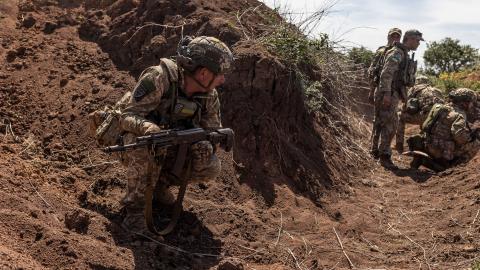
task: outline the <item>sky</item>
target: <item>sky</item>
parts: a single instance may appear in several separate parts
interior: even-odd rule
[[[459,39],[461,44],[467,44],[480,49],[480,1],[466,0],[449,1],[445,0],[423,0],[411,1],[385,0],[381,1],[375,0],[287,0],[260,0],[271,7],[280,7],[280,12],[285,11],[292,12],[294,17],[300,19],[313,12],[333,4],[328,13],[321,21],[312,34],[319,33],[327,33],[332,41],[340,41],[343,46],[349,47],[361,45],[371,50],[375,50],[386,43],[386,37],[389,29],[396,26],[404,31],[410,29],[417,29],[422,32],[425,40],[417,49],[416,58],[423,64],[422,58],[428,42],[438,41],[446,37]]]

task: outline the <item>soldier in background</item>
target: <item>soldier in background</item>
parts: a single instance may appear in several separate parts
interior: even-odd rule
[[[412,136],[409,140],[409,145],[412,150],[417,150],[426,153],[429,157],[423,157],[415,154],[410,167],[417,168],[422,165],[437,171],[441,171],[447,168],[458,164],[467,162],[474,157],[480,148],[479,131],[480,127],[475,125],[471,126],[467,120],[467,112],[473,110],[476,99],[476,95],[473,90],[465,88],[461,88],[450,92],[449,96],[450,102],[447,104],[437,104],[432,107],[425,121],[422,125],[422,135]],[[424,142],[418,143],[414,143],[414,137],[421,137]]]
[[[385,53],[391,49],[392,49],[395,43],[400,42],[402,31],[398,28],[393,28],[389,30],[387,37],[387,45],[379,47],[376,52],[373,59],[371,64],[368,70],[368,76],[370,84],[369,101],[374,104],[374,113],[372,129],[371,142],[371,148],[370,153],[375,159],[379,158],[378,144],[380,135],[380,122],[378,118],[380,108],[374,103],[375,92],[378,86],[381,71],[383,67]]]
[[[392,48],[396,42],[400,42],[401,37],[403,32],[398,28],[391,28],[388,33],[387,38],[387,46],[380,46],[376,51],[373,58],[370,66],[368,69],[368,77],[371,87],[368,98],[373,105],[374,97],[374,92],[378,85],[380,74],[383,64],[383,58],[386,52]]]
[[[398,106],[400,98],[406,103],[406,88],[413,86],[415,81],[416,63],[409,57],[408,52],[416,50],[423,39],[422,33],[417,30],[409,30],[405,32],[402,43],[396,43],[394,47],[387,51],[384,58],[384,64],[380,76],[378,89],[375,92],[375,105],[376,109],[375,124],[376,128],[371,150],[373,155],[378,154],[382,166],[388,169],[392,169],[396,168],[391,159],[392,150],[390,145],[396,131],[398,120]],[[374,138],[381,139],[378,145]]]
[[[405,127],[407,123],[420,126],[426,120],[427,116],[434,104],[445,104],[441,90],[432,86],[429,78],[425,76],[421,75],[420,76],[416,76],[415,85],[408,90],[407,101],[399,113],[399,121],[396,133],[396,143],[395,148],[399,153],[403,153]]]

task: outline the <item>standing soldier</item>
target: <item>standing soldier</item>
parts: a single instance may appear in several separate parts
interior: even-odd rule
[[[434,104],[439,103],[443,105],[444,101],[441,90],[432,86],[428,77],[421,75],[416,77],[416,82],[414,87],[409,88],[408,92],[407,101],[405,105],[399,113],[399,122],[396,134],[396,143],[395,148],[399,153],[403,152],[405,128],[406,124],[414,124],[419,126],[426,120],[427,116]]]
[[[376,52],[373,59],[371,64],[368,70],[368,75],[371,88],[369,94],[369,101],[374,104],[374,110],[375,112],[373,122],[373,127],[371,139],[372,148],[371,149],[371,154],[376,160],[379,156],[378,147],[379,134],[380,136],[378,121],[377,116],[379,108],[375,106],[374,99],[374,93],[378,86],[381,71],[383,66],[385,53],[391,49],[392,49],[395,43],[400,42],[402,31],[398,28],[393,28],[389,30],[387,38],[387,45],[379,47]]]
[[[409,58],[408,53],[411,50],[415,51],[423,40],[422,33],[417,30],[409,30],[405,32],[402,43],[396,43],[393,48],[386,52],[384,63],[380,76],[379,85],[375,95],[375,105],[377,109],[376,121],[375,125],[378,125],[379,130],[374,131],[379,133],[380,140],[378,151],[381,165],[389,169],[396,168],[391,159],[392,150],[390,145],[395,133],[398,121],[398,108],[399,98],[406,102],[406,87],[410,87],[414,85],[415,80],[416,64],[413,58]],[[376,144],[372,144],[372,152],[376,149]]]
[[[376,51],[370,66],[368,70],[368,76],[371,87],[369,94],[369,100],[372,104],[374,100],[374,92],[378,85],[380,74],[383,64],[383,58],[386,52],[392,48],[396,42],[400,42],[402,31],[398,28],[391,28],[388,33],[387,38],[387,46],[380,46]]]

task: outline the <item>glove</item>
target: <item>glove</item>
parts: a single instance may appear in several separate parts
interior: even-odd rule
[[[155,124],[151,122],[145,122],[143,126],[144,134],[145,135],[149,135],[155,133],[159,133],[161,131],[160,127]]]

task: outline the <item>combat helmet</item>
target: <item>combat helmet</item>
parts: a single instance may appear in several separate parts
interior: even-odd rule
[[[233,55],[232,53],[225,43],[214,37],[204,36],[193,38],[187,36],[181,40],[177,52],[176,60],[178,65],[179,65],[189,72],[194,72],[197,67],[205,67],[214,73],[217,74],[225,73],[230,67],[233,61]]]
[[[415,83],[416,85],[421,84],[426,84],[430,85],[431,83],[431,81],[429,77],[422,75],[417,75],[415,79]]]
[[[468,102],[476,102],[477,97],[476,92],[472,90],[467,88],[459,88],[450,92],[449,95],[450,100],[455,103]]]

